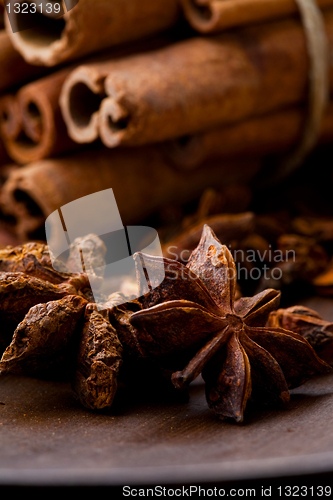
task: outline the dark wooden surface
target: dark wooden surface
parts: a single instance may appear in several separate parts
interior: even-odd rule
[[[223,483],[256,479],[291,477],[333,473],[333,375],[313,379],[292,392],[291,402],[280,410],[249,408],[246,421],[243,425],[219,421],[207,407],[201,379],[191,386],[189,401],[162,400],[150,395],[145,398],[134,394],[122,394],[112,411],[97,414],[82,408],[68,384],[10,376],[0,377],[0,486],[32,485],[59,486],[120,486],[126,484],[164,484]],[[327,319],[333,320],[333,301],[319,298],[301,302],[315,308]]]

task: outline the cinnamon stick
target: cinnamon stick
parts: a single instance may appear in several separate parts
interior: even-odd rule
[[[99,138],[99,111],[102,101],[105,97],[104,83],[113,62],[105,63],[84,64],[73,70],[63,84],[59,99],[62,115],[67,127],[68,133],[71,138],[78,143],[91,143],[95,141]]]
[[[90,143],[95,141],[99,136],[98,113],[102,100],[106,97],[104,87],[104,82],[110,71],[115,60],[121,59],[130,55],[146,53],[151,51],[160,49],[178,41],[181,35],[177,32],[169,32],[164,34],[138,42],[135,45],[131,44],[127,44],[120,47],[114,48],[107,53],[89,59],[82,63],[78,63],[71,71],[63,83],[59,97],[62,114],[72,139],[78,143]]]
[[[113,46],[147,37],[169,29],[177,22],[180,14],[179,0],[125,0],[111,0],[80,0],[76,6],[67,12],[63,1],[60,0],[64,7],[66,14],[60,18],[52,18],[43,13],[33,14],[45,17],[39,27],[26,29],[28,20],[24,14],[12,14],[11,23],[17,32],[13,33],[8,19],[6,16],[6,26],[15,47],[22,55],[27,62],[38,65],[53,66],[66,62],[80,59],[87,55],[99,52]],[[33,1],[27,1],[28,9]]]
[[[302,134],[306,112],[301,106],[257,117],[227,126],[221,127],[191,136],[187,136],[167,142],[162,145],[165,152],[178,167],[190,170],[199,166],[202,162],[216,158],[229,158],[241,156],[262,156],[287,153],[299,141]],[[330,143],[333,139],[333,102],[330,102],[322,123],[321,133],[318,139],[319,144]]]
[[[0,69],[1,67],[0,76],[0,93],[10,88],[29,81],[42,75],[46,72],[45,68],[29,65],[23,58],[14,48],[9,35],[5,31],[0,29]]]
[[[81,143],[96,137],[96,133],[87,133],[86,129],[94,122],[93,131],[98,126],[99,134],[106,147],[130,146],[167,140],[203,131],[207,129],[232,123],[305,102],[307,98],[309,62],[304,30],[299,20],[291,19],[278,22],[259,25],[212,37],[197,37],[187,39],[148,53],[126,57],[104,64],[104,74],[109,73],[104,82],[105,97],[100,104],[101,81],[99,88],[95,91],[90,67],[84,65],[69,76],[64,85],[61,96],[61,106],[70,136],[76,141],[81,134]],[[325,25],[331,50],[333,49],[333,10],[325,11]],[[333,62],[331,61],[329,79],[333,89]],[[76,112],[80,105],[80,113]]]
[[[13,161],[20,164],[26,164],[47,157],[56,155],[76,149],[78,145],[68,137],[67,130],[60,111],[59,98],[61,87],[70,70],[66,68],[21,87],[17,94],[4,96],[0,101],[0,130],[7,152]]]
[[[245,182],[259,171],[260,164],[259,160],[241,160],[237,162],[204,164],[201,168],[194,171],[190,178],[186,173],[173,168],[156,145],[150,147],[112,150],[105,148],[93,148],[88,151],[76,153],[66,157],[42,160],[20,168],[12,173],[2,189],[2,205],[4,212],[16,220],[16,230],[19,237],[23,240],[40,237],[43,231],[45,218],[55,210],[76,199],[101,190],[112,188],[114,192],[120,213],[124,224],[136,223],[166,204],[177,202],[183,203],[197,197],[205,187],[220,186],[239,181]]]
[[[255,23],[272,20],[283,17],[293,15],[298,13],[298,8],[295,0],[180,0],[184,15],[192,27],[200,33],[215,33],[230,28]],[[333,5],[333,0],[315,0],[320,8],[324,9]]]
[[[0,130],[8,153],[12,160],[20,164],[25,164],[45,158],[73,151],[79,147],[68,135],[66,126],[61,113],[59,102],[61,89],[67,76],[77,67],[77,62],[40,79],[34,81],[20,88],[16,94],[7,95],[0,100]],[[130,44],[115,48],[106,53],[89,58],[87,62],[98,67],[106,60],[114,60],[129,54],[143,52],[152,47],[163,47],[175,38],[163,35],[139,42],[134,47]],[[76,113],[80,112],[81,108],[80,104],[73,102]],[[101,76],[98,74],[97,85]]]

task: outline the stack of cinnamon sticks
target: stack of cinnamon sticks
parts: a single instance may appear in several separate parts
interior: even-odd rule
[[[136,223],[170,203],[184,203],[199,197],[206,187],[220,187],[237,182],[248,183],[261,169],[265,156],[286,154],[300,140],[307,111],[309,76],[309,56],[304,28],[294,0],[135,0],[113,2],[81,0],[69,11],[62,1],[66,14],[60,18],[46,10],[47,1],[39,3],[36,14],[41,22],[37,27],[30,27],[22,9],[33,10],[37,3],[19,1],[8,17],[0,0],[0,164],[5,165],[1,193],[2,217],[11,220],[16,237],[23,241],[42,236],[45,218],[52,212],[72,200],[109,187],[113,188],[125,224]],[[316,0],[323,16],[329,48],[333,51],[333,0]],[[333,103],[329,103],[322,123],[319,142],[326,143],[333,139]],[[333,91],[333,64],[331,58],[328,79]]]

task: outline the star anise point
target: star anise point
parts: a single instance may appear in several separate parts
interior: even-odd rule
[[[267,289],[253,297],[243,297],[236,301],[235,294],[237,277],[235,264],[229,249],[219,241],[213,231],[205,224],[199,244],[192,253],[186,267],[179,263],[168,263],[184,277],[189,271],[194,278],[185,284],[180,276],[171,281],[168,274],[158,291],[150,291],[144,299],[144,311],[134,314],[130,320],[137,330],[148,332],[155,343],[154,353],[162,357],[168,354],[187,352],[188,339],[192,339],[192,345],[198,345],[197,352],[182,370],[175,370],[171,376],[172,382],[177,389],[185,389],[201,373],[205,382],[208,405],[222,418],[231,418],[238,422],[243,421],[248,398],[269,402],[287,402],[290,396],[289,388],[304,382],[313,375],[328,372],[329,366],[318,358],[310,345],[292,332],[265,326],[269,315],[279,307],[281,292],[273,289]],[[190,313],[185,322],[184,315],[188,302],[192,303]]]

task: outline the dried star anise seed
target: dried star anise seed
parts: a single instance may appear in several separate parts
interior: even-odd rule
[[[328,363],[333,364],[333,323],[326,321],[315,311],[304,306],[297,305],[292,307],[271,312],[267,322],[265,326],[272,327],[281,327],[290,330],[299,334],[307,340],[315,350],[319,357]]]
[[[19,324],[14,333],[12,341],[3,354],[0,365],[1,372],[29,375],[37,375],[45,372],[49,372],[52,367],[58,364],[58,359],[64,355],[73,336],[79,325],[79,321],[83,314],[88,301],[76,295],[68,295],[59,300],[44,303],[40,303],[32,307],[25,316],[23,321]]]
[[[52,283],[21,272],[0,272],[0,314],[1,326],[0,343],[2,350],[7,346],[18,323],[20,323],[28,312],[30,308],[38,304],[63,298],[67,295],[77,294],[78,277],[74,279],[75,287],[72,280],[59,284]]]
[[[52,267],[48,246],[42,243],[31,242],[15,247],[7,247],[0,250],[0,272],[21,272],[47,281],[55,284],[59,284],[69,278],[69,275],[61,274]]]
[[[307,283],[310,284],[316,277],[320,273],[324,270],[328,263],[329,258],[325,249],[312,238],[301,236],[294,234],[284,234],[277,239],[276,246],[282,260],[276,263],[272,262],[272,269],[262,278],[257,291],[260,291],[269,285],[279,289],[298,283],[302,286]]]
[[[143,298],[143,309],[131,315],[130,322],[136,329],[136,339],[147,354],[163,357],[170,354],[185,353],[190,347],[197,346],[198,351],[184,369],[173,374],[172,381],[177,388],[183,389],[201,373],[206,383],[206,396],[209,406],[222,418],[230,417],[241,423],[247,403],[250,396],[262,402],[289,401],[289,388],[302,384],[313,375],[330,371],[330,367],[318,357],[310,345],[302,336],[281,328],[264,327],[270,312],[278,307],[281,293],[271,289],[266,290],[254,297],[242,298],[235,302],[236,278],[235,264],[228,248],[220,243],[209,226],[205,225],[199,245],[192,253],[186,267],[179,263],[163,259],[166,270],[166,278],[156,289],[148,282],[149,291]],[[147,272],[138,276],[143,280],[154,275],[154,267],[161,265],[160,258],[138,255],[140,261],[145,263]],[[147,288],[147,283],[142,283],[142,289]]]
[[[136,312],[142,309],[142,305],[138,299],[126,302],[122,302],[121,304],[114,304],[114,300],[106,302],[105,307],[109,313],[109,319],[112,326],[116,329],[117,335],[122,345],[126,346],[126,352],[123,354],[130,358],[145,357],[145,354],[140,345],[137,338],[137,332],[130,322],[130,318],[134,312]]]
[[[3,324],[7,324],[9,336],[4,336],[2,331],[2,344],[5,349],[0,364],[0,373],[13,373],[41,377],[50,376],[63,379],[63,372],[72,379],[72,385],[82,404],[89,408],[100,409],[111,405],[117,386],[117,377],[121,361],[122,347],[115,331],[109,322],[107,309],[97,312],[97,304],[90,304],[91,292],[89,278],[95,279],[94,268],[103,269],[105,245],[96,235],[89,235],[78,240],[80,250],[84,253],[85,263],[89,265],[88,274],[79,272],[80,264],[74,270],[74,274],[60,272],[53,269],[47,246],[33,243],[13,248],[8,248],[0,254],[0,315]],[[73,268],[79,257],[77,245],[73,243],[68,260]]]
[[[291,223],[294,231],[298,234],[316,239],[317,242],[324,242],[333,240],[333,221],[332,217],[306,216],[298,216],[293,219]]]
[[[315,290],[318,295],[327,296],[333,296],[333,257],[330,261],[327,265],[325,269],[312,280],[312,284]]]
[[[107,311],[98,311],[96,304],[89,304],[86,308],[85,312],[84,323],[80,336],[76,367],[72,382],[72,386],[84,406],[91,409],[102,409],[111,406],[117,389],[117,380],[120,368],[122,364],[122,357],[123,349],[116,332],[109,322]]]
[[[204,225],[209,225],[220,238],[227,244],[232,244],[233,247],[239,247],[242,240],[250,235],[254,231],[255,225],[255,215],[251,212],[234,214],[222,214],[206,217],[195,224],[183,230],[176,236],[165,243],[163,247],[163,253],[165,257],[177,255],[177,260],[185,264],[190,254],[197,246],[201,236]]]
[[[66,274],[56,271],[49,273],[50,261],[47,256],[47,250],[32,246],[11,251],[3,257],[0,275],[0,311],[2,320],[19,323],[0,363],[0,371],[36,375],[62,365],[64,358],[72,362],[72,386],[84,406],[95,409],[110,407],[113,401],[122,364],[130,365],[131,360],[145,359],[171,379],[176,387],[185,388],[201,371],[206,382],[206,394],[209,405],[221,417],[230,417],[241,422],[249,396],[264,401],[288,400],[289,396],[288,388],[298,385],[314,374],[326,372],[331,368],[318,358],[308,342],[299,335],[278,327],[265,327],[269,313],[278,307],[280,295],[276,290],[266,290],[252,298],[245,298],[235,301],[236,285],[236,269],[231,253],[219,242],[210,228],[205,226],[199,245],[192,253],[187,266],[172,260],[136,254],[137,274],[142,296],[121,305],[117,294],[104,300],[103,311],[97,311],[97,304],[91,304],[87,273]],[[92,235],[87,236],[86,254],[91,256],[91,248],[100,248],[102,252],[98,257],[98,267],[103,267],[103,243],[89,241]],[[165,278],[160,285],[161,264],[165,269]]]

